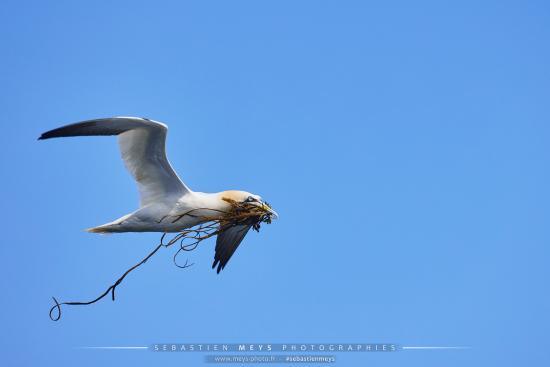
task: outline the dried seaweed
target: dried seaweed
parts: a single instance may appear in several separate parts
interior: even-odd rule
[[[82,302],[59,302],[54,296],[52,298],[55,304],[50,308],[49,316],[52,321],[57,321],[61,318],[62,312],[61,306],[66,305],[76,306],[81,305],[91,305],[106,297],[110,292],[112,301],[115,301],[115,291],[117,286],[121,284],[128,274],[145,263],[163,247],[167,248],[179,243],[179,247],[174,255],[173,260],[174,264],[180,268],[187,268],[193,265],[189,263],[187,258],[183,265],[178,265],[177,260],[178,256],[183,252],[187,252],[195,250],[201,242],[220,233],[225,229],[235,225],[246,224],[251,225],[254,230],[259,231],[261,223],[271,224],[272,213],[266,208],[249,203],[240,203],[233,200],[224,198],[230,205],[230,210],[226,212],[220,212],[218,216],[202,217],[203,223],[197,226],[179,232],[171,239],[167,243],[163,243],[168,233],[163,233],[161,237],[160,242],[149,254],[138,263],[127,270],[109,287],[100,295],[96,298],[90,301]],[[174,223],[186,216],[194,216],[197,209],[175,216]],[[269,204],[265,203],[268,208],[270,208]]]

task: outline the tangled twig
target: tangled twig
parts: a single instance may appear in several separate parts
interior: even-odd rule
[[[246,203],[239,203],[230,199],[225,199],[231,206],[231,210],[214,217],[203,217],[204,222],[196,227],[184,230],[175,235],[169,242],[163,243],[167,233],[163,233],[161,237],[160,242],[146,257],[123,273],[114,283],[95,299],[85,302],[59,302],[54,296],[52,298],[55,304],[50,308],[49,316],[52,321],[58,321],[61,317],[62,312],[61,305],[69,305],[73,306],[82,305],[90,305],[99,301],[111,293],[111,300],[115,301],[115,292],[116,288],[125,278],[131,272],[148,261],[162,247],[167,248],[179,242],[179,248],[174,255],[173,260],[174,264],[180,268],[187,268],[193,265],[193,263],[189,264],[188,258],[183,266],[177,263],[177,256],[183,251],[189,252],[195,250],[201,242],[220,233],[224,230],[232,226],[250,222],[254,230],[258,231],[262,222],[267,223],[271,223],[271,214],[257,206]],[[196,216],[190,211],[176,216],[175,222],[186,216]],[[165,218],[163,217],[159,222]]]

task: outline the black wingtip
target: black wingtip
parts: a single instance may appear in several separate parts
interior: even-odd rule
[[[53,137],[57,137],[58,136],[54,134],[54,132],[59,129],[54,129],[56,130],[51,130],[47,132],[42,133],[38,139],[36,140],[45,140]]]
[[[219,259],[215,259],[212,265],[212,269],[214,269],[217,265],[217,267],[216,271],[218,275],[220,272],[223,268],[221,262],[220,263]]]

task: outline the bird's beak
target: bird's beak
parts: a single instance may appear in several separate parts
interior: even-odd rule
[[[262,202],[262,209],[269,213],[271,216],[271,217],[273,220],[278,219],[278,215],[277,212],[272,209],[270,205],[264,202]]]

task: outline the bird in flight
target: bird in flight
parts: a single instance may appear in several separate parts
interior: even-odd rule
[[[94,233],[149,232],[161,232],[165,233],[180,232],[209,221],[231,211],[234,203],[245,205],[266,216],[270,220],[278,217],[276,212],[260,196],[244,191],[230,190],[217,193],[208,193],[192,191],[176,174],[166,157],[165,144],[167,133],[167,126],[163,123],[143,118],[131,117],[115,117],[84,121],[68,125],[43,133],[38,140],[63,137],[84,136],[118,136],[121,155],[126,167],[137,183],[140,197],[140,207],[135,211],[113,221],[87,230]],[[235,223],[227,223],[217,233],[214,262],[212,268],[217,267],[218,273],[224,268],[249,230],[257,225],[252,219]]]

